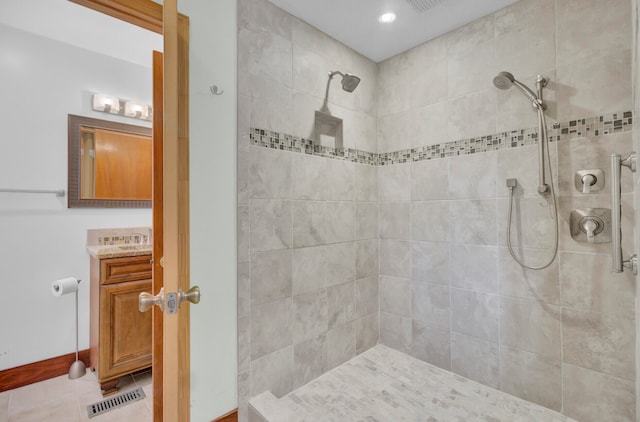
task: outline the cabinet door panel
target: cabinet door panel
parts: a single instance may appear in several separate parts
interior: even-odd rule
[[[106,326],[103,326],[101,331],[104,335],[102,339],[105,351],[101,367],[105,370],[101,375],[106,378],[151,366],[152,321],[150,312],[141,313],[138,309],[138,297],[141,292],[151,292],[151,280],[142,280],[140,281],[130,282],[106,285],[102,286],[101,298],[102,320]]]

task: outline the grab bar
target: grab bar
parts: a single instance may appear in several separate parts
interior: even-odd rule
[[[36,190],[22,189],[18,189],[0,188],[0,192],[9,193],[35,193],[54,194],[59,197],[64,197],[65,195],[65,190]]]
[[[621,218],[622,214],[621,201],[621,170],[622,166],[628,167],[632,172],[636,172],[636,165],[637,157],[635,152],[631,152],[624,160],[619,154],[611,154],[611,180],[612,202],[612,222],[612,272],[623,272],[624,268],[630,268],[635,276],[637,273],[637,256],[635,253],[627,262],[623,258],[623,254],[621,242],[622,241]]]

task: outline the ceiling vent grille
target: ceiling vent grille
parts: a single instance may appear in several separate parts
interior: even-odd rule
[[[445,2],[447,0],[406,0],[418,14],[420,14]]]

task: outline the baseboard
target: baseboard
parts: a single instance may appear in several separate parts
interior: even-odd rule
[[[0,392],[3,392],[59,376],[67,374],[71,365],[75,360],[75,353],[64,355],[0,371]],[[79,351],[79,359],[84,362],[88,368],[89,356],[89,350]]]
[[[212,421],[213,422],[237,422],[238,420],[238,409],[236,409]]]

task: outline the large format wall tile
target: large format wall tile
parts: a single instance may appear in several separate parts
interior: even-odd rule
[[[416,320],[412,320],[412,341],[410,354],[415,357],[444,369],[451,370],[451,331],[440,327],[434,326],[427,322]]]
[[[376,313],[360,318],[355,321],[356,337],[356,354],[359,354],[374,346],[378,343],[380,337],[379,320],[379,315]]]
[[[378,239],[378,202],[356,202],[355,207],[355,236],[356,240],[371,239]]]
[[[572,365],[562,364],[563,380],[563,411],[570,417],[586,422],[598,422],[609,420],[632,422],[636,420],[635,403],[635,382],[614,377],[609,375]]]
[[[403,352],[409,353],[411,346],[412,324],[412,319],[384,312],[380,312],[380,341],[384,344],[390,347]]]
[[[382,312],[398,315],[406,317],[411,317],[411,280],[381,275],[380,278],[380,308]]]
[[[629,317],[578,311],[566,308],[562,309],[563,324],[563,362],[599,371],[630,380],[635,380],[635,346],[634,319]]]
[[[326,254],[325,269],[327,286],[329,287],[349,281],[355,280],[356,262],[356,251],[354,242],[348,242],[337,244],[327,245],[325,250]]]
[[[440,159],[436,160],[427,160],[415,162],[407,165],[411,168],[410,180],[410,199],[417,201],[425,201],[443,199],[449,199],[448,159]]]
[[[326,287],[326,253],[324,245],[315,247],[294,249],[292,259],[292,291],[294,295],[316,290]]]
[[[462,200],[450,201],[449,205],[450,221],[456,222],[450,226],[450,242],[481,245],[496,245],[496,199],[488,199],[486,200]]]
[[[411,315],[413,319],[429,323],[430,325],[448,330],[450,329],[451,308],[450,299],[451,294],[449,286],[439,285],[420,282],[411,282]]]
[[[553,249],[555,242],[555,228],[556,224],[553,200],[549,197],[545,198],[539,197],[519,198],[513,199],[510,233],[508,225],[509,199],[501,199],[497,200],[498,208],[497,212],[498,218],[498,245],[507,246],[507,234],[511,236],[511,244],[518,248]],[[561,224],[559,230],[564,229]],[[540,265],[535,263],[532,265]]]
[[[356,340],[355,323],[349,323],[342,326],[329,330],[327,334],[327,369],[332,369],[355,356],[356,352]]]
[[[324,244],[326,239],[326,230],[327,208],[325,202],[305,201],[294,201],[292,205],[293,225],[293,244],[295,248],[310,246],[314,246]]]
[[[548,12],[555,9],[554,0],[530,0],[518,2],[498,11],[494,14],[495,34],[495,70],[500,71],[508,71],[514,74],[516,78],[520,79],[525,75],[532,75],[541,74],[555,67],[555,20],[553,15]]]
[[[514,260],[506,247],[498,247],[498,276],[499,288],[501,295],[526,299],[535,299],[539,301],[556,305],[560,303],[559,261],[562,259],[555,258],[550,266],[541,270],[533,270],[524,268]],[[547,263],[552,257],[551,251],[529,249],[523,250],[514,248],[514,252],[518,258],[528,265],[533,266]]]
[[[279,250],[274,251],[262,252],[253,254],[251,262],[251,301],[252,305],[257,305],[292,296],[292,250]]]
[[[292,327],[291,316],[292,302],[291,298],[287,298],[260,305],[253,306],[251,318],[251,356],[254,360],[265,355],[288,346],[292,345]]]
[[[326,209],[325,243],[336,243],[352,241],[355,239],[355,206],[354,202],[340,201],[342,202],[326,202]]]
[[[541,303],[536,301],[501,297],[500,328],[501,344],[517,349],[535,353],[552,360],[560,361],[561,355],[561,320],[560,310],[558,306]]]
[[[392,240],[388,239],[380,241],[380,274],[404,278],[409,278],[411,273],[411,245],[409,241],[399,240]]]
[[[297,388],[311,381],[326,372],[327,364],[327,354],[326,333],[317,337],[295,345],[294,347],[293,389]]]
[[[380,218],[379,222],[380,238],[389,239],[399,239],[408,240],[410,232],[410,202],[398,202],[384,203],[384,202],[380,204]]]
[[[560,252],[559,258],[560,264],[560,272],[562,305],[574,309],[620,315],[633,316],[635,312],[635,281],[631,272],[615,273],[611,272],[611,256],[607,254],[589,254]]]
[[[437,201],[417,202],[415,201],[411,203],[411,239],[415,240],[439,242],[445,242],[449,241],[450,218],[448,201]],[[407,224],[410,222],[407,217]],[[381,221],[381,227],[384,222]]]
[[[348,282],[327,288],[328,313],[328,327],[331,329],[341,326],[352,321],[355,317],[356,306],[355,297],[355,285],[353,281]]]
[[[502,345],[500,351],[500,384],[501,390],[513,395],[557,411],[562,409],[562,379],[561,362],[544,358],[539,355],[510,348]]]
[[[312,292],[304,293],[293,298],[293,343],[297,344],[303,341],[308,340],[321,334],[327,332],[328,310],[328,306],[327,291],[324,289]]]
[[[451,322],[453,331],[497,343],[499,339],[499,296],[495,295],[451,288]]]
[[[450,266],[449,262],[450,258],[449,252],[450,248],[448,243],[416,242],[411,242],[411,264],[412,262],[411,276],[412,280],[446,285],[450,284]]]
[[[378,274],[378,243],[377,238],[355,242],[356,252],[356,279],[361,279],[361,278],[374,276]]]
[[[271,391],[276,397],[280,397],[291,391],[293,387],[294,363],[294,348],[291,346],[257,359],[252,362],[251,373],[251,383],[250,392],[251,396],[258,394],[265,391]]]
[[[451,261],[450,268],[450,278],[452,286],[463,289],[492,293],[498,293],[497,256],[497,248],[485,246],[467,245],[451,244],[450,249],[451,256],[455,257],[455,261]]]
[[[630,2],[623,0],[566,0],[557,3],[557,48],[558,66],[569,65],[586,58],[599,57],[617,51],[631,49],[631,37]]]
[[[251,251],[259,251],[288,248],[293,245],[292,216],[291,201],[285,200],[266,200],[254,199],[251,203],[250,217],[251,239]]]
[[[411,200],[411,189],[407,182],[410,176],[410,167],[405,165],[391,165],[389,166],[383,166],[378,168],[379,186],[379,199],[381,202],[404,201]]]
[[[481,154],[475,154],[459,157],[454,160],[449,160],[449,190],[451,199],[469,199],[492,198],[496,197],[496,180],[497,152],[488,152]]]
[[[630,110],[632,106],[630,97],[631,87],[631,74],[628,70],[631,66],[631,50],[610,53],[608,57],[589,57],[580,61],[558,67],[557,71],[558,87],[557,97],[558,105],[558,121],[565,121],[578,118],[582,116],[596,116],[608,110]]]
[[[451,370],[456,373],[494,388],[498,388],[499,384],[499,348],[497,343],[490,342],[474,337],[459,333],[454,331],[451,335]]]

